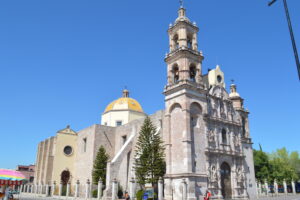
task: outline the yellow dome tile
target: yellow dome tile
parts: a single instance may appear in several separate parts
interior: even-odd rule
[[[107,106],[105,110],[105,113],[113,110],[130,110],[139,112],[143,112],[143,110],[140,104],[134,99],[127,97],[123,97],[114,101]]]

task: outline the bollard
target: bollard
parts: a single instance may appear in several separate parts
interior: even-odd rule
[[[20,187],[20,195],[23,191],[23,185],[24,187],[23,183]]]
[[[61,180],[59,187],[59,196],[62,196],[62,190],[63,184],[62,186],[62,182]]]
[[[52,185],[51,196],[53,197],[55,193],[56,186],[56,182],[54,181]]]
[[[118,198],[117,195],[118,187],[118,183],[116,179],[114,179],[112,185],[112,200],[116,200]]]
[[[187,200],[187,185],[185,179],[182,179],[182,198],[183,200]]]
[[[43,187],[43,183],[42,182],[39,186],[39,194],[42,194]]]
[[[287,184],[285,178],[283,181],[284,191],[284,192],[287,196],[288,191],[287,193]]]
[[[159,178],[158,185],[158,200],[163,200],[163,179],[161,178]]]
[[[67,185],[66,196],[69,197],[70,195],[70,182],[68,182]]]
[[[102,195],[102,189],[103,183],[101,179],[101,177],[98,182],[98,189],[97,198],[100,199],[101,199]]]
[[[296,195],[296,189],[294,180],[291,181],[292,186],[293,194]]]
[[[130,191],[129,195],[131,199],[134,199],[135,197],[135,179],[132,177],[130,181]]]
[[[268,184],[266,179],[265,182],[266,196],[270,195],[269,194],[269,189]]]
[[[90,198],[90,181],[91,180],[87,179],[86,188],[86,196],[85,194],[86,199]]]
[[[78,179],[75,186],[75,198],[78,197],[79,197],[79,187],[80,183]]]

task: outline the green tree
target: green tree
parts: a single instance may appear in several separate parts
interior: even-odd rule
[[[280,148],[282,149],[278,149],[270,154],[268,154],[262,151],[262,148],[260,151],[254,150],[254,158],[255,174],[256,178],[260,181],[264,181],[266,179],[269,181],[274,181],[275,178],[280,184],[285,178],[287,181],[294,180],[298,180],[300,173],[300,160],[298,152],[295,152],[289,153],[286,148]]]
[[[288,180],[286,181],[297,180],[297,176],[298,177],[295,170],[291,165],[280,158],[274,158],[274,159],[270,161],[271,170],[270,171],[270,179],[273,180],[275,179],[278,180],[281,184],[284,179]]]
[[[299,177],[300,165],[300,161],[298,152],[295,152],[289,153],[285,147],[284,148],[278,149],[270,155],[271,161],[270,159],[271,169],[271,175],[272,179],[276,179],[282,182],[284,178],[285,179],[289,181],[293,179],[293,180],[297,180]]]
[[[143,189],[146,183],[150,183],[153,185],[157,183],[160,177],[164,176],[166,170],[164,149],[162,138],[161,140],[160,134],[157,133],[156,128],[151,121],[149,117],[146,117],[139,133],[139,136],[136,144],[136,148],[135,169],[136,173],[137,181]]]
[[[265,179],[269,179],[270,166],[269,159],[269,158],[267,154],[261,150],[254,150],[254,161],[255,173],[256,179],[260,181],[264,181]]]
[[[291,151],[290,158],[290,163],[291,165],[295,170],[297,174],[298,178],[300,178],[300,160],[299,153],[296,151],[292,152]]]
[[[97,153],[96,158],[94,162],[92,175],[93,181],[94,184],[98,184],[98,182],[101,178],[101,181],[102,179],[104,186],[106,182],[106,172],[107,164],[109,157],[109,156],[106,152],[105,148],[102,146],[101,145]]]

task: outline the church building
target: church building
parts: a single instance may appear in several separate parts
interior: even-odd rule
[[[199,29],[196,24],[191,22],[187,16],[185,8],[181,7],[178,12],[178,16],[174,23],[169,25],[168,31],[169,39],[169,50],[164,59],[166,64],[167,78],[163,93],[165,97],[165,108],[149,116],[156,127],[164,142],[166,158],[166,173],[163,180],[164,200],[182,200],[182,181],[186,182],[187,200],[201,200],[207,190],[211,191],[213,199],[256,199],[256,188],[251,137],[250,138],[248,113],[243,104],[244,100],[237,91],[236,85],[232,83],[228,92],[225,87],[225,77],[219,65],[204,75],[202,71],[203,55],[198,49],[198,40],[197,36]],[[128,191],[130,182],[135,176],[134,166],[135,148],[139,131],[146,116],[142,107],[137,100],[131,98],[128,90],[124,90],[121,98],[114,101],[107,106],[102,115],[101,124],[95,124],[78,131],[72,130],[70,126],[58,131],[56,135],[39,143],[37,152],[35,181],[35,185],[44,186],[56,185],[54,194],[58,192],[60,183],[64,185],[68,184],[72,185],[70,193],[74,195],[74,186],[79,183],[83,185],[92,180],[93,163],[100,146],[104,146],[110,157],[107,169],[106,188],[104,192],[104,199],[111,199],[112,193],[112,183],[115,179],[123,189]],[[84,197],[85,188],[81,186],[79,195]]]

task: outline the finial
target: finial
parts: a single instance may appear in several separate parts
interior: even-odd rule
[[[183,8],[183,0],[179,0],[180,6],[180,8]]]
[[[68,126],[65,128],[70,129],[70,125],[66,125]]]
[[[234,84],[234,79],[231,79],[231,83]]]

